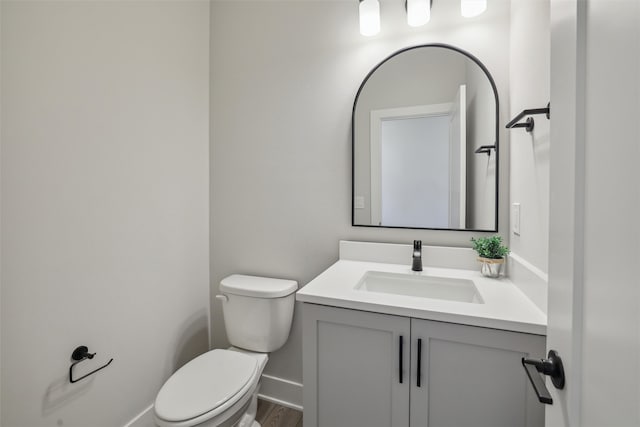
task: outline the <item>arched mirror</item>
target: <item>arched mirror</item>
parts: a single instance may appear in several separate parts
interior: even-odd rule
[[[385,59],[366,76],[355,99],[352,118],[353,188],[352,225],[361,226],[486,231],[497,231],[498,177],[498,97],[495,83],[485,66],[473,56],[457,48],[442,43],[405,48]]]

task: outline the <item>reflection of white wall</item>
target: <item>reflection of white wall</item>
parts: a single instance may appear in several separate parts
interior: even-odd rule
[[[495,107],[495,99],[493,90],[489,81],[483,71],[469,61],[466,68],[467,88],[467,156],[469,160],[467,167],[467,222],[467,229],[493,229],[495,221],[495,159],[495,150],[490,155],[473,153],[481,145],[494,145],[496,138]]]
[[[381,166],[381,212],[381,225],[448,228],[449,180],[449,116],[435,116],[418,118],[394,120],[386,120],[382,122]]]

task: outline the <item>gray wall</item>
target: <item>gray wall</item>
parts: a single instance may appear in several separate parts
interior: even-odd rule
[[[406,46],[432,42],[445,42],[467,50],[484,62],[496,80],[501,101],[501,123],[508,121],[508,97],[509,1],[492,1],[482,19],[466,20],[460,17],[458,2],[434,2],[432,20],[426,27],[414,29],[407,26],[402,1],[382,1],[382,32],[374,38],[363,38],[358,31],[357,1],[260,2],[213,1],[211,18],[211,295],[217,294],[219,281],[228,274],[241,273],[296,279],[302,286],[338,259],[339,239],[406,243],[421,238],[425,244],[468,246],[472,233],[465,232],[371,229],[351,226],[351,110],[357,89],[370,69],[390,54]],[[272,355],[266,370],[269,374],[301,382],[302,340],[299,318],[295,317],[289,343]],[[508,180],[506,131],[501,130],[501,197],[500,230],[506,237]],[[227,346],[220,304],[212,298],[212,335],[214,348]]]
[[[2,197],[1,322],[2,361],[1,394],[3,426],[122,426],[152,402],[160,386],[173,371],[194,356],[208,349],[209,217],[208,186],[209,2],[123,1],[69,2],[2,1],[1,68],[1,193]],[[85,373],[114,357],[113,363],[99,374],[76,384],[67,383],[71,352],[82,343],[98,355],[78,366],[78,373]]]

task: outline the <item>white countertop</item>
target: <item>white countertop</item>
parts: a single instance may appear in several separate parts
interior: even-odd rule
[[[410,266],[406,265],[341,259],[318,276],[297,292],[296,299],[303,302],[438,321],[542,335],[546,335],[547,316],[516,286],[508,278],[493,279],[484,277],[478,271],[459,269],[427,267],[420,273],[412,272]],[[465,279],[473,281],[484,302],[479,304],[365,291],[353,289],[367,271],[378,271]]]

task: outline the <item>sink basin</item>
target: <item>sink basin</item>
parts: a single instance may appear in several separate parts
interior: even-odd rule
[[[415,274],[407,274],[372,271],[367,271],[354,288],[357,290],[371,292],[392,294],[453,301],[480,304],[484,303],[472,280],[453,278],[439,277]]]

